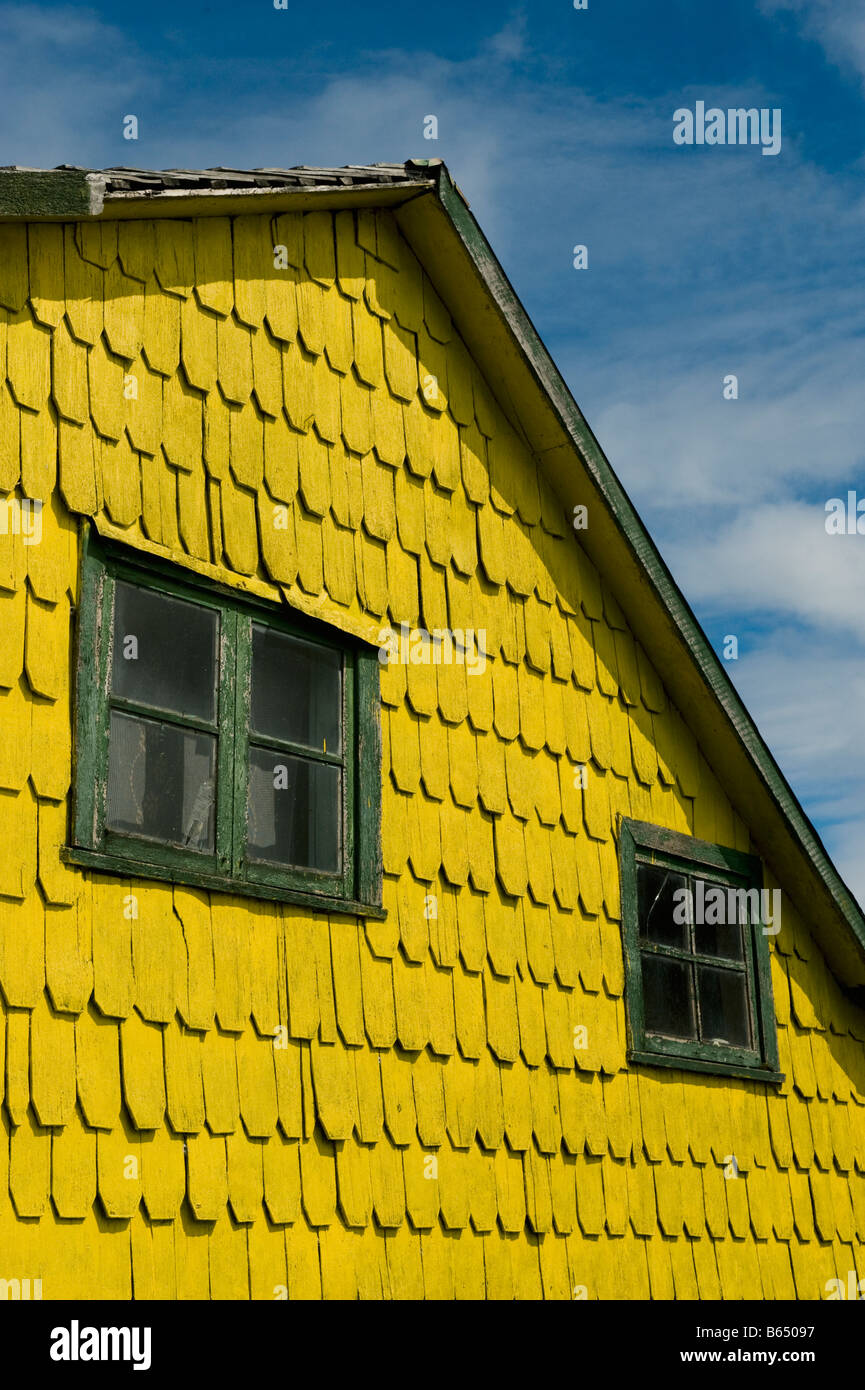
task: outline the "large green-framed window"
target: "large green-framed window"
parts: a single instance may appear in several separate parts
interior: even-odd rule
[[[72,843],[66,858],[112,871],[379,914],[380,910],[380,780],[378,663],[375,652],[304,619],[291,621],[271,604],[250,600],[175,567],[99,542],[90,534],[84,547],[78,647],[76,768]]]
[[[628,1025],[631,1061],[781,1081],[772,997],[767,925],[764,921],[761,864],[755,857],[626,818],[621,825],[620,847]]]

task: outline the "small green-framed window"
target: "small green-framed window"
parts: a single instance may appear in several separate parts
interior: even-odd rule
[[[779,924],[769,920],[759,858],[626,818],[621,823],[620,855],[630,1061],[781,1081],[772,995],[768,935]]]
[[[163,562],[99,542],[90,534],[84,548],[79,625],[73,842],[65,857],[112,871],[352,910],[380,911],[380,772],[378,663],[375,651],[311,621],[292,620],[266,601],[257,602]]]

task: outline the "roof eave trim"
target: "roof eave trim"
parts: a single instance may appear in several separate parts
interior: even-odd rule
[[[343,183],[309,181],[292,184],[242,184],[218,187],[112,188],[104,172],[71,169],[41,170],[0,169],[0,221],[78,220],[92,218],[154,217],[223,215],[328,205],[333,207],[363,205],[395,206],[427,192],[434,186],[434,176],[426,172],[417,176]]]

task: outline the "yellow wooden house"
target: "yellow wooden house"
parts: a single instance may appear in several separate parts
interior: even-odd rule
[[[865,924],[606,461],[446,168],[435,160],[400,165],[279,171],[0,170],[0,1295],[49,1299],[826,1299],[865,1279]]]

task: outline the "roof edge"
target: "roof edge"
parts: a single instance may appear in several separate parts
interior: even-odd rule
[[[233,215],[329,206],[393,205],[429,191],[438,178],[441,160],[411,159],[400,165],[352,166],[334,170],[305,167],[282,170],[242,170],[218,169],[205,171],[117,169],[92,170],[62,166],[53,170],[0,166],[0,221],[76,220],[103,216],[120,219]]]

